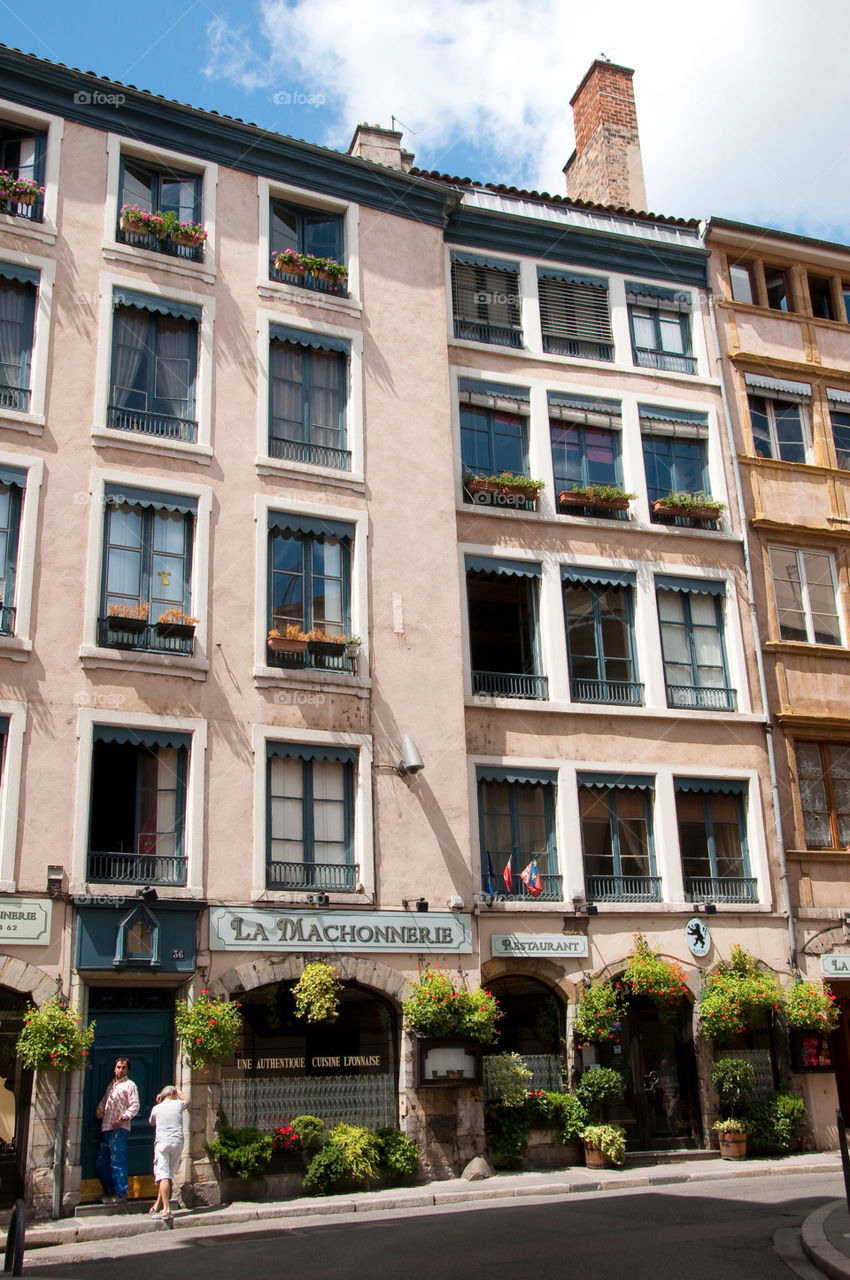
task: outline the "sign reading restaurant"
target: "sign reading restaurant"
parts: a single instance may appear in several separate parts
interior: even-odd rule
[[[472,953],[470,915],[400,912],[310,912],[270,908],[261,909],[220,907],[210,909],[210,950],[307,951]]]
[[[491,939],[492,956],[530,957],[545,956],[573,956],[584,957],[588,956],[588,941],[586,935],[548,934],[512,934],[508,935],[494,935]]]

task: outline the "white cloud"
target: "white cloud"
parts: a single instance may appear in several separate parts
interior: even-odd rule
[[[472,169],[470,177],[564,193],[563,165],[574,148],[570,97],[593,58],[602,53],[633,68],[649,203],[656,211],[694,217],[716,214],[791,228],[828,239],[850,235],[850,147],[846,67],[850,50],[850,11],[843,0],[800,6],[792,0],[716,0],[713,6],[672,7],[667,0],[609,0],[603,7],[569,0],[425,0],[410,8],[389,0],[261,0],[253,31],[229,28],[218,19],[208,31],[208,72],[249,90],[297,87],[326,99],[319,142],[344,149],[358,120],[389,124],[393,115],[413,131],[404,137],[421,167],[449,172]]]

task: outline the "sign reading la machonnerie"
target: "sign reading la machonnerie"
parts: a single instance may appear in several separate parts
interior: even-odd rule
[[[44,945],[49,942],[51,921],[52,904],[51,900],[14,898],[0,898],[0,941],[12,946],[31,945]]]
[[[585,935],[547,934],[512,934],[508,935],[493,935],[491,939],[492,956],[530,957],[545,956],[573,956],[584,957],[588,956],[588,941]]]
[[[303,951],[472,953],[470,916],[461,914],[405,912],[313,912],[264,909],[218,907],[210,909],[210,949],[220,951]]]
[[[850,979],[850,954],[833,953],[821,955],[822,970],[825,977]]]

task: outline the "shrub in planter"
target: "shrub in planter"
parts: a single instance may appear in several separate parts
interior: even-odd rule
[[[797,982],[785,994],[785,1013],[789,1026],[801,1029],[816,1030],[826,1033],[834,1030],[840,1020],[840,1013],[830,988],[819,982]]]
[[[711,1077],[712,1083],[719,1097],[722,1109],[727,1117],[740,1117],[746,1110],[752,1095],[755,1083],[755,1073],[751,1064],[743,1059],[731,1058],[722,1058],[714,1064]]]
[[[234,1129],[225,1124],[221,1124],[217,1134],[206,1146],[207,1152],[214,1158],[225,1163],[236,1176],[244,1179],[261,1177],[267,1169],[273,1150],[273,1139],[271,1135],[261,1133],[257,1128]]]
[[[635,995],[647,995],[653,1002],[663,1020],[672,1021],[676,1017],[682,996],[686,993],[687,987],[682,969],[678,963],[661,957],[659,953],[660,947],[651,948],[643,934],[634,934],[634,947],[629,956],[623,979]]]
[[[303,1189],[307,1194],[322,1195],[333,1193],[348,1177],[348,1164],[345,1155],[341,1149],[333,1144],[327,1143],[313,1156],[303,1181]]]
[[[58,995],[46,999],[40,1006],[28,1005],[23,1026],[17,1041],[16,1054],[26,1069],[53,1069],[64,1071],[76,1069],[83,1065],[88,1054],[95,1034],[95,1022],[83,1028],[78,1008],[65,1004]]]
[[[612,1068],[595,1068],[584,1072],[576,1088],[576,1095],[580,1103],[596,1116],[600,1116],[607,1103],[623,1102],[625,1085],[623,1077],[620,1072]]]
[[[339,1014],[339,994],[342,984],[334,967],[324,962],[317,961],[307,964],[293,990],[295,1005],[295,1016],[310,1022],[334,1022]]]
[[[609,1038],[613,1035],[614,1027],[621,1021],[625,1012],[619,988],[612,981],[592,981],[590,985],[580,989],[579,1001],[574,1020],[575,1033],[579,1044],[599,1042]]]
[[[390,1128],[384,1128],[378,1131],[379,1147],[379,1170],[387,1177],[394,1180],[414,1177],[419,1171],[420,1161],[419,1149],[414,1141],[398,1130]]]
[[[325,1142],[325,1125],[323,1120],[313,1115],[305,1114],[294,1117],[291,1124],[298,1134],[302,1151],[309,1153],[314,1153],[320,1150]]]
[[[563,1146],[582,1140],[581,1136],[589,1120],[585,1105],[574,1094],[550,1092],[546,1094],[550,1114],[556,1121],[555,1141]]]
[[[328,1194],[341,1184],[354,1184],[364,1186],[378,1175],[380,1164],[380,1140],[377,1133],[367,1128],[340,1123],[329,1131],[327,1141],[311,1162],[304,1180],[304,1189],[315,1194]]]
[[[272,1150],[275,1155],[302,1151],[300,1136],[293,1124],[286,1124],[274,1130],[272,1134]]]
[[[503,1053],[487,1059],[487,1081],[490,1088],[496,1093],[498,1102],[507,1107],[520,1107],[526,1103],[528,1096],[528,1086],[534,1074],[527,1068],[521,1056],[517,1053]]]
[[[208,990],[204,989],[191,1005],[185,1000],[178,1000],[175,1013],[175,1027],[181,1050],[188,1064],[194,1069],[204,1069],[209,1062],[219,1062],[237,1047],[242,1028],[242,1020],[239,1003],[222,998],[212,999]]]
[[[792,1149],[797,1144],[799,1127],[807,1114],[803,1100],[796,1095],[780,1091],[756,1102],[750,1110],[748,1129],[751,1149],[765,1153],[782,1153]]]
[[[496,1103],[488,1106],[485,1112],[485,1126],[488,1137],[488,1145],[493,1156],[498,1160],[511,1161],[519,1160],[524,1156],[528,1146],[532,1124],[527,1108],[508,1106]]]
[[[626,1140],[625,1130],[619,1126],[604,1124],[587,1126],[582,1133],[582,1139],[586,1147],[591,1147],[599,1149],[607,1161],[616,1166],[620,1166],[624,1163]]]
[[[503,1014],[496,998],[479,986],[471,991],[462,986],[457,988],[446,971],[427,968],[419,982],[410,984],[410,994],[403,1004],[404,1015],[411,1029],[422,1037],[459,1037],[475,1040],[483,1044],[490,1044],[499,1036],[494,1024]]]

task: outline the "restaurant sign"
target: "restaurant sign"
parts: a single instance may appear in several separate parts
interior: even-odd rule
[[[0,941],[12,946],[33,945],[46,945],[50,938],[52,902],[48,899],[1,898],[0,903]]]
[[[588,941],[585,934],[512,934],[508,935],[494,935],[491,940],[492,956],[504,957],[572,956],[583,957],[588,956]]]
[[[472,953],[471,918],[467,914],[392,912],[317,912],[221,907],[210,909],[210,949],[216,951],[284,951],[357,952]]]

